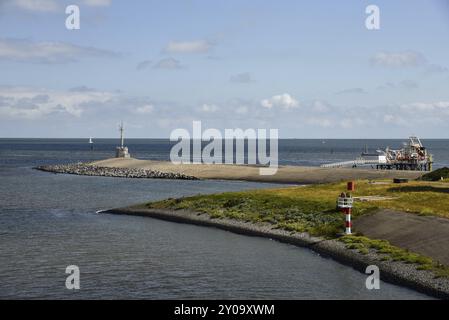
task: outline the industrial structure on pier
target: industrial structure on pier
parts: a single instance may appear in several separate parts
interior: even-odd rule
[[[422,144],[419,138],[413,136],[409,138],[408,143],[404,143],[403,149],[392,149],[388,147],[384,150],[379,150],[375,153],[369,153],[366,151],[361,154],[361,156],[354,160],[340,162],[320,165],[322,167],[328,168],[337,167],[346,167],[350,166],[354,167],[368,165],[376,166],[376,169],[389,170],[404,170],[427,171],[432,171],[433,157]]]

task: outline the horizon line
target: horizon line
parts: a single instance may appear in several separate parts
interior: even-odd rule
[[[283,138],[281,137],[277,140],[404,140],[410,138],[409,137],[396,138],[398,137],[388,138],[351,138],[347,137],[335,138],[327,138],[323,137],[313,138],[305,138],[287,137]],[[33,140],[42,139],[55,139],[62,140],[67,139],[87,140],[90,138],[95,139],[112,140],[121,139],[118,137],[91,137],[87,136],[85,137],[0,137],[0,140],[13,139],[35,139]],[[130,139],[137,140],[146,140],[150,139],[155,140],[170,140],[170,138],[164,137],[165,138],[157,137],[125,137],[125,141]],[[424,140],[449,140],[449,137],[446,138],[426,137],[425,138],[419,137],[419,139]],[[219,140],[227,140],[225,139],[216,139]],[[179,140],[173,140],[174,142]],[[206,141],[211,141],[209,140],[203,140]],[[189,140],[194,140],[190,138]]]

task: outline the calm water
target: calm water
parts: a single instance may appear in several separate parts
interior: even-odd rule
[[[210,228],[173,223],[147,218],[95,214],[97,210],[163,198],[243,189],[272,187],[274,185],[226,181],[185,181],[126,179],[56,175],[32,170],[33,165],[90,160],[111,156],[115,142],[106,140],[96,143],[96,150],[90,151],[83,140],[0,140],[0,298],[287,298],[291,299],[332,298],[343,299],[354,298],[419,299],[427,297],[407,289],[383,283],[379,291],[368,291],[364,285],[366,277],[353,269],[324,258],[308,250],[261,238],[243,236]],[[167,159],[168,155],[168,143],[161,141],[135,140],[128,143],[132,153],[141,158]],[[296,154],[306,154],[307,147],[327,160],[328,155],[321,141],[289,141],[281,152],[292,164]],[[80,267],[81,274],[81,290],[74,292],[65,289],[65,267],[74,264]],[[335,147],[334,154],[347,155],[349,151],[339,150]],[[441,154],[445,153],[444,143],[437,141]]]
[[[31,159],[35,163],[55,163],[62,161],[68,162],[76,160],[82,161],[103,159],[114,156],[114,152],[118,139],[94,139],[94,150],[91,151],[86,139],[0,139],[0,152],[4,164],[8,165],[9,160],[14,166],[23,162],[25,166]],[[392,148],[401,148],[404,140],[353,140],[349,139],[329,140],[303,139],[279,140],[279,164],[317,166],[325,163],[336,162],[355,159],[367,147],[370,152],[379,149],[385,149],[388,145]],[[126,144],[129,148],[132,156],[141,159],[169,160],[170,147],[174,144],[167,140],[159,139],[127,139]],[[434,168],[449,166],[449,139],[434,139],[432,140],[422,140],[423,143],[434,156]]]

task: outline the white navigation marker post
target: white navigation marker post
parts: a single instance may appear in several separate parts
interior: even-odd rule
[[[348,235],[352,234],[352,227],[351,216],[353,204],[353,197],[343,192],[338,198],[337,203],[338,208],[345,214],[345,234]]]
[[[119,127],[120,135],[121,146],[120,144],[121,149],[122,148],[124,147],[124,133],[123,135],[124,131],[123,123],[122,121]]]
[[[128,151],[128,148],[124,146],[124,128],[123,123],[122,121],[119,127],[120,135],[120,146],[116,148],[116,158],[129,158],[131,157]]]

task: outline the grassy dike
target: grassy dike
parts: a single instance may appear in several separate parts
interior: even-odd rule
[[[332,183],[274,189],[254,190],[179,198],[141,204],[125,208],[111,209],[107,213],[144,216],[183,223],[214,227],[242,234],[265,237],[308,248],[364,272],[367,265],[375,264],[380,268],[382,280],[412,288],[436,297],[449,299],[449,267],[422,255],[391,245],[388,241],[369,238],[360,234],[345,236],[341,235],[344,229],[344,215],[336,209],[336,197],[347,188],[345,183]],[[376,201],[356,201],[353,212],[354,219],[374,212],[378,209],[393,209],[419,215],[449,218],[449,184],[444,182],[414,181],[403,184],[394,184],[390,180],[376,181],[358,180],[356,184],[356,191],[352,196],[357,197],[377,196]]]
[[[346,190],[346,183],[333,183],[275,189],[256,190],[208,195],[204,195],[175,199],[170,199],[144,204],[147,208],[186,209],[209,214],[212,218],[229,218],[254,222],[269,222],[280,228],[323,236],[334,236],[342,230],[343,215],[337,214],[336,199],[341,192]],[[415,181],[404,184],[394,184],[389,181],[358,181],[356,191],[351,194],[355,197],[364,197],[375,196],[386,197],[382,200],[355,202],[353,213],[354,218],[380,208],[385,208],[424,215],[431,215],[449,218],[449,183]]]

